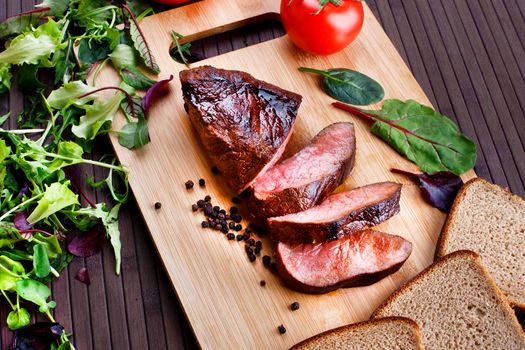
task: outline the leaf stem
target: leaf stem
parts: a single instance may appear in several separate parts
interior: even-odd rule
[[[14,212],[15,212],[20,208],[38,199],[43,196],[43,193],[36,195],[29,199],[23,202],[22,202],[5,213],[0,217],[0,222],[4,219],[10,215]]]
[[[404,175],[412,179],[416,180],[418,179],[418,175],[414,173],[409,172],[401,169],[396,168],[392,168],[389,170],[393,173]]]
[[[304,67],[299,67],[298,70],[302,72],[307,72],[312,73],[319,74],[326,77],[329,75],[324,70],[320,70],[312,68]]]
[[[7,295],[4,290],[0,290],[3,295],[8,302],[12,309],[15,310],[16,310],[16,308],[14,304],[13,304]]]
[[[122,165],[118,166],[88,159],[80,158],[72,158],[53,153],[48,152],[44,152],[43,155],[72,162],[73,163],[69,165],[75,164],[84,163],[115,170],[119,171],[128,172],[128,169]]]
[[[14,134],[21,135],[25,134],[29,134],[40,133],[45,131],[45,129],[23,129],[7,130],[0,128],[0,132]]]

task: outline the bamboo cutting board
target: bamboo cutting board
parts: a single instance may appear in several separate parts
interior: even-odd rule
[[[224,179],[211,173],[209,161],[184,109],[178,73],[186,67],[170,59],[171,30],[181,33],[190,41],[234,28],[264,18],[278,18],[279,0],[206,0],[144,19],[140,25],[161,68],[160,80],[174,75],[169,95],[150,109],[149,126],[151,142],[142,149],[131,151],[120,146],[115,136],[110,136],[118,158],[130,168],[129,180],[137,201],[169,276],[200,345],[208,349],[260,348],[265,349],[287,348],[301,340],[328,329],[366,319],[389,294],[432,262],[435,246],[445,215],[424,202],[417,187],[400,176],[389,173],[393,166],[417,172],[417,167],[403,158],[369,131],[370,125],[331,106],[332,99],[321,91],[319,77],[299,72],[296,68],[304,66],[322,69],[344,67],[360,71],[378,80],[384,87],[387,98],[414,99],[430,106],[429,101],[371,12],[365,4],[365,25],[358,39],[343,52],[327,57],[318,57],[301,52],[293,46],[286,36],[198,62],[194,66],[208,64],[221,68],[245,71],[258,78],[303,95],[303,100],[288,153],[298,149],[325,126],[338,121],[352,121],[356,124],[357,150],[356,166],[343,187],[348,189],[375,182],[389,180],[403,183],[400,214],[377,228],[383,231],[400,235],[413,242],[413,254],[397,273],[371,286],[341,290],[318,296],[300,294],[284,287],[278,278],[263,266],[260,258],[253,264],[249,262],[244,251],[244,244],[228,240],[217,231],[200,229],[202,214],[191,212],[191,204],[209,193],[214,204],[229,209],[233,192],[225,188]],[[97,86],[117,85],[120,80],[112,68],[102,70],[96,81]],[[191,178],[195,183],[201,177],[206,179],[206,188],[185,189],[184,182]],[[113,126],[117,131],[124,123],[123,116],[116,116]],[[294,301],[300,302],[301,309],[291,313],[289,306]],[[262,254],[271,254],[270,243],[265,239]],[[276,329],[279,324],[285,324],[288,333],[280,335]],[[162,202],[161,210],[154,210],[154,202]],[[263,278],[268,283],[264,288],[258,284]],[[473,177],[475,173],[471,172],[465,178]]]

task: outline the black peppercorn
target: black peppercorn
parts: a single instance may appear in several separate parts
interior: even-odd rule
[[[262,242],[261,241],[257,241],[255,244],[256,247],[262,247]]]
[[[266,266],[270,265],[271,261],[271,257],[267,255],[264,255],[262,259],[264,265]]]
[[[247,241],[250,237],[250,232],[249,234],[248,230],[246,230],[243,235],[243,240]]]
[[[266,281],[265,280],[261,280],[260,282],[260,286],[264,286],[263,287],[266,285]]]
[[[236,239],[237,241],[241,241],[242,239],[242,235],[236,235]]]
[[[299,302],[293,302],[290,306],[291,310],[294,311],[298,310],[300,307],[300,306]]]
[[[232,198],[231,201],[236,204],[240,203],[240,201],[241,201],[239,197],[236,196]]]
[[[227,236],[228,239],[231,240],[235,239],[235,235],[232,233],[228,233]]]
[[[256,260],[256,256],[254,254],[250,254],[249,257],[250,262],[255,262]]]
[[[160,202],[156,202],[154,205],[154,208],[158,210],[159,209],[161,208],[161,203]]]
[[[195,212],[198,210],[198,205],[196,204],[192,204],[192,211]]]
[[[221,173],[219,169],[215,166],[212,166],[211,168],[211,172],[214,174],[219,174]]]
[[[234,230],[236,225],[235,224],[234,222],[229,222],[228,227],[233,230]]]
[[[246,242],[251,246],[253,246],[255,244],[255,240],[252,238],[251,238]]]
[[[260,254],[261,250],[261,247],[260,246],[256,246],[254,250],[254,251],[256,255]]]
[[[225,214],[221,213],[219,213],[217,217],[221,220],[224,220],[225,218]]]
[[[205,185],[205,181],[202,177],[200,180],[199,178],[199,186],[204,187]]]
[[[206,195],[204,199],[204,201],[209,202],[211,200],[211,196],[210,195]]]
[[[286,327],[285,329],[284,324],[283,326],[282,324],[278,326],[278,330],[281,335],[286,333]]]
[[[229,231],[227,226],[224,226],[220,225],[222,226],[221,231],[221,232],[226,233]],[[232,234],[234,238],[236,236],[232,233],[231,236]]]
[[[194,185],[193,181],[189,180],[185,183],[185,188],[188,190],[192,189]]]
[[[219,206],[214,206],[213,209],[214,212],[219,212],[220,208]]]
[[[206,216],[210,216],[213,217],[212,215],[213,213],[210,207],[205,207],[204,209],[204,213]]]
[[[237,231],[241,231],[243,227],[242,226],[241,224],[237,224],[235,227],[236,232]]]
[[[218,212],[224,215],[226,215],[226,210],[222,209]]]
[[[202,221],[201,223],[201,227],[203,228],[207,228],[209,227],[209,223],[206,221]]]
[[[238,208],[234,206],[233,205],[230,209],[230,213],[233,214],[237,214],[238,212]]]

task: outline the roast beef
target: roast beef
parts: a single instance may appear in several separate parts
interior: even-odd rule
[[[238,192],[242,192],[246,188],[262,173],[279,159],[290,137],[302,97],[296,94],[259,80],[244,72],[218,69],[210,66],[204,66],[180,72],[180,77],[186,110],[208,154],[215,165],[224,175],[229,186]]]
[[[328,126],[318,133],[307,146],[291,157],[271,167],[252,184],[253,197],[250,202],[250,211],[256,218],[266,218],[276,216],[280,216],[305,210],[317,204],[334,191],[347,177],[354,165],[356,144],[354,127],[352,123],[346,122],[340,122]]]
[[[272,237],[278,241],[297,243],[306,243],[321,242],[328,239],[339,238],[347,234],[381,223],[399,212],[399,202],[401,191],[401,185],[393,182],[383,182],[365,186],[348,191],[335,194],[328,197],[319,205],[301,212],[267,219]]]
[[[369,285],[398,270],[411,254],[412,244],[401,237],[373,230],[363,230],[337,240],[311,244],[298,244],[290,245],[282,242],[278,243],[276,251],[277,271],[285,283],[291,288],[300,292],[316,294],[329,292],[342,287],[351,287]]]

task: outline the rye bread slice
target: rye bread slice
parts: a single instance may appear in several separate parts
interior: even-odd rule
[[[388,317],[379,319],[371,320],[339,327],[316,335],[297,344],[290,349],[293,350],[313,350],[336,349],[361,350],[423,350],[422,340],[420,335],[419,328],[415,322],[407,318],[401,317]]]
[[[394,293],[373,313],[372,318],[391,316],[399,316],[411,318],[419,325],[425,348],[429,350],[436,349],[442,350],[457,349],[494,349],[521,350],[525,349],[525,336],[507,300],[483,265],[480,257],[477,253],[469,251],[457,251],[438,260]]]
[[[462,188],[458,194],[442,231],[436,254],[439,258],[454,251],[466,249],[474,251],[480,254],[484,264],[512,305],[525,310],[525,201],[521,198],[500,187],[480,178],[476,178],[467,182]]]

